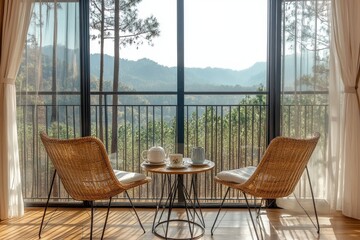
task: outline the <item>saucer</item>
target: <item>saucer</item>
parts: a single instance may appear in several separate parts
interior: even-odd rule
[[[147,166],[159,166],[164,165],[167,163],[165,161],[161,162],[158,162],[156,163],[144,161],[142,164],[142,165]]]
[[[202,163],[195,163],[190,160],[189,163],[193,166],[204,166],[209,164],[210,162],[210,160],[204,160],[204,162]]]
[[[167,164],[167,168],[172,169],[181,169],[186,168],[190,165],[187,164],[179,165],[171,165]]]

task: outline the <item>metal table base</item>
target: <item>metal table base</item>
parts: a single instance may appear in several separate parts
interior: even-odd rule
[[[162,186],[161,191],[161,196],[158,202],[153,222],[152,231],[156,236],[166,239],[197,239],[203,236],[205,232],[205,222],[199,202],[196,189],[197,181],[197,174],[192,174],[191,178],[190,193],[187,189],[183,182],[179,180],[179,175],[175,175],[172,183],[171,175],[175,174],[163,174],[161,182]],[[178,219],[170,218],[179,187],[183,190],[185,200],[183,204],[186,214],[186,219]],[[173,236],[169,233],[169,226],[178,223],[188,227],[182,227],[181,237]],[[164,196],[165,186],[168,186],[168,195],[166,200]],[[184,234],[183,230],[188,229],[188,234]],[[192,194],[194,198],[190,198]],[[176,226],[177,230],[180,227]]]

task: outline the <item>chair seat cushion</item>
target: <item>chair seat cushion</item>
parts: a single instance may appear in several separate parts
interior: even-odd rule
[[[247,181],[254,172],[256,169],[256,167],[252,166],[248,166],[248,167],[237,169],[222,171],[217,174],[217,177],[225,181],[239,183],[243,183]]]
[[[118,180],[122,183],[127,184],[133,182],[142,180],[146,178],[146,176],[145,175],[141,173],[129,172],[117,170],[114,170],[114,172]]]

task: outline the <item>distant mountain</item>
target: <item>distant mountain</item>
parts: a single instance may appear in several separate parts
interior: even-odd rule
[[[260,85],[266,86],[266,62],[258,62],[246,69],[237,71],[228,69],[218,68],[185,68],[185,91],[252,91],[257,90]],[[169,67],[161,65],[149,59],[144,58],[136,61],[120,59],[120,80],[123,87],[137,91],[176,91],[177,71],[176,67]],[[285,65],[284,69],[285,89],[293,89],[295,79],[299,77],[299,72],[311,74],[313,63],[313,54],[309,53],[305,62],[300,56],[290,55],[286,56],[283,60]],[[114,58],[108,55],[104,55],[104,70],[105,90],[111,90],[114,67]],[[90,69],[92,77],[99,78],[100,72],[100,54],[90,54]],[[65,50],[65,46],[58,46],[58,57],[61,62],[67,57],[69,63],[74,59],[79,58],[77,50]],[[52,53],[52,47],[48,46],[43,48],[43,53],[51,57]]]
[[[239,71],[219,68],[185,68],[185,86],[186,90],[213,90],[214,86],[219,91],[219,86],[224,88],[228,87],[245,90],[254,90],[258,88],[260,84],[265,85],[266,63],[260,62],[247,69]],[[177,71],[176,67],[167,67],[159,64],[149,59],[144,58],[136,61],[121,59],[120,64],[121,71],[120,76],[122,82],[126,85],[138,91],[157,90],[176,90]],[[111,81],[113,77],[113,57],[105,54],[104,59],[104,77],[105,81]],[[91,74],[99,78],[100,72],[99,64],[100,62],[100,54],[92,54],[90,58],[91,64]]]
[[[170,68],[160,65],[153,61],[146,59],[142,59],[137,61],[133,61],[122,59],[120,61],[120,81],[125,85],[131,88],[139,91],[154,90],[176,90],[176,76],[177,72],[175,67]],[[104,80],[112,82],[114,69],[114,58],[108,55],[104,55]],[[100,74],[100,54],[92,54],[90,57],[91,72],[90,73],[98,78],[99,78]]]
[[[216,86],[232,86],[253,87],[257,88],[260,84],[265,85],[266,63],[262,62],[259,62],[247,69],[238,71],[228,69],[216,68],[185,68],[185,75],[189,85],[206,84]]]

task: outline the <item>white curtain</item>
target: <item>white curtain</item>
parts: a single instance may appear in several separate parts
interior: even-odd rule
[[[330,18],[331,2],[327,0],[286,0],[282,2],[282,28],[281,37],[282,41],[281,70],[281,135],[295,137],[304,138],[310,136],[315,132],[319,132],[321,136],[316,148],[308,165],[309,171],[318,209],[322,213],[329,213],[329,206],[325,200],[328,193],[325,186],[327,185],[326,174],[328,129],[327,125],[328,119],[328,82],[330,32]],[[304,207],[309,206],[309,210],[312,211],[311,191],[310,190],[307,177],[305,173],[294,192],[301,201]],[[280,207],[293,209],[299,209],[297,202],[292,195],[288,198],[276,201]]]
[[[51,136],[62,138],[69,138],[81,135],[81,122],[80,73],[79,8],[79,1],[59,1],[36,1],[33,5],[33,13],[27,34],[27,38],[16,82],[17,96],[17,122],[19,142],[19,159],[22,176],[24,180],[22,184],[24,201],[36,201],[47,197],[54,168],[47,156],[39,137],[39,132],[44,131]],[[51,198],[67,198],[68,195],[56,177]]]
[[[332,170],[329,175],[340,177],[329,183],[329,188],[336,188],[339,192],[329,196],[330,202],[334,208],[341,209],[344,215],[355,218],[360,219],[360,131],[360,106],[359,96],[360,92],[359,88],[360,68],[360,4],[359,0],[332,1],[332,60],[330,84],[330,144],[329,152]]]
[[[28,26],[30,21],[32,9],[32,0],[3,0],[3,11],[0,15],[2,19],[1,34],[0,83],[0,168],[0,220],[23,215],[24,211],[19,163],[17,132],[16,119],[16,97],[15,80],[19,67],[27,33]]]

